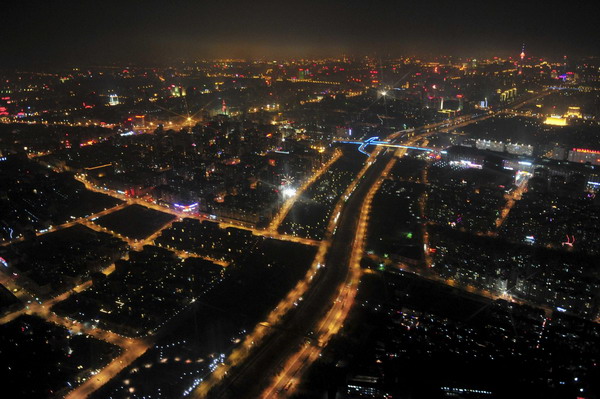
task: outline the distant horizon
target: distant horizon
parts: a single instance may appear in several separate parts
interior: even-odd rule
[[[345,54],[375,54],[384,57],[388,54],[415,54],[421,58],[435,53],[466,57],[481,57],[517,55],[525,41],[528,53],[548,57],[600,55],[600,33],[595,28],[595,5],[591,2],[572,2],[567,6],[555,0],[544,3],[508,1],[497,3],[463,0],[451,4],[438,0],[422,3],[403,3],[386,0],[374,0],[369,2],[332,0],[272,3],[260,0],[251,3],[233,0],[228,2],[208,3],[177,1],[166,4],[154,1],[85,3],[66,0],[59,3],[35,2],[6,4],[0,17],[0,33],[3,38],[3,52],[0,58],[0,68],[47,65],[120,63],[165,64],[177,58],[315,58]]]
[[[0,71],[8,72],[12,71],[19,72],[21,68],[67,69],[80,68],[119,68],[123,67],[146,68],[165,68],[179,66],[187,63],[191,64],[205,62],[222,62],[226,61],[235,62],[259,63],[278,62],[293,62],[298,63],[320,61],[341,61],[344,57],[350,62],[356,62],[362,59],[375,59],[381,62],[390,62],[406,58],[423,61],[432,62],[438,61],[443,62],[445,57],[456,61],[470,61],[474,60],[493,61],[495,57],[502,61],[517,60],[519,54],[504,54],[480,55],[426,54],[421,55],[411,54],[384,55],[374,54],[337,54],[318,56],[277,56],[249,57],[227,56],[183,57],[169,61],[131,60],[117,60],[102,62],[70,62],[66,61],[59,63],[49,62],[23,63],[19,65],[0,65]],[[526,55],[526,60],[541,60],[553,63],[562,62],[564,56],[569,60],[600,59],[600,55],[576,55],[548,56],[536,55]]]

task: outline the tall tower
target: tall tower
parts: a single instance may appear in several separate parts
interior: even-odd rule
[[[520,75],[522,74],[523,70],[524,59],[526,55],[525,52],[525,43],[523,43],[522,47],[522,51],[520,54],[519,70],[518,73]]]

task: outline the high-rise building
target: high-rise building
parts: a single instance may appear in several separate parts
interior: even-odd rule
[[[119,99],[117,95],[118,94],[111,93],[113,94],[109,94],[109,105],[111,106],[115,106],[120,104]]]

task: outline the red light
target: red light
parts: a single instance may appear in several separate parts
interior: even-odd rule
[[[583,153],[600,154],[600,151],[587,149],[577,148],[573,148],[573,151]]]

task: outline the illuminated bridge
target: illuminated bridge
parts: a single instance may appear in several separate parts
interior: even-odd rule
[[[422,151],[431,152],[435,151],[434,149],[425,147],[420,147],[407,145],[395,144],[388,141],[380,141],[378,137],[371,137],[363,141],[353,141],[339,140],[335,140],[335,142],[349,144],[355,144],[359,146],[358,151],[368,156],[371,155],[365,151],[366,147],[370,145],[399,148],[403,148]]]

